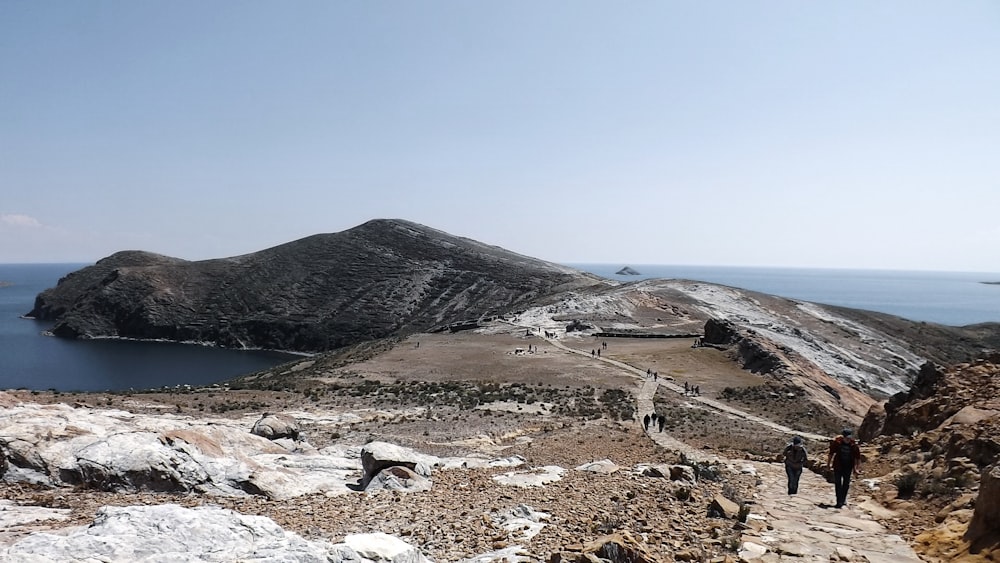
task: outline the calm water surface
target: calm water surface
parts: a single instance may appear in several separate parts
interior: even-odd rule
[[[60,277],[83,266],[79,264],[14,265],[0,264],[0,282],[10,283],[0,287],[0,389],[22,388],[90,391],[148,388],[186,384],[201,385],[214,383],[290,361],[294,356],[277,352],[232,350],[185,344],[112,340],[69,340],[41,335],[50,327],[50,323],[19,318],[32,309],[35,296],[44,289],[54,286]]]
[[[959,326],[987,322],[1000,322],[1000,286],[981,282],[1000,281],[1000,273],[938,272],[914,271],[813,269],[648,265],[628,265],[642,274],[637,276],[619,276],[615,274],[624,265],[594,264],[569,264],[576,268],[620,281],[656,278],[688,279],[722,284],[789,298],[893,314],[907,319]]]

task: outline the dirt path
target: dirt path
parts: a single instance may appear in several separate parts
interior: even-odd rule
[[[759,478],[748,523],[751,527],[741,537],[740,561],[747,563],[769,563],[785,561],[806,562],[823,562],[836,561],[882,563],[917,563],[921,561],[910,546],[898,535],[890,534],[875,518],[891,517],[891,513],[863,492],[861,480],[853,483],[848,505],[841,509],[833,508],[834,490],[822,477],[807,470],[802,474],[798,495],[788,495],[783,464],[721,459],[706,451],[696,449],[651,425],[646,434],[659,446],[682,453],[691,460],[702,462],[719,462],[753,468]],[[665,379],[653,380],[642,370],[623,362],[593,355],[589,351],[575,349],[555,339],[544,338],[550,345],[567,352],[587,356],[622,370],[637,379],[636,402],[638,416],[654,411],[653,399],[658,387],[662,385],[680,394],[684,393],[683,387]],[[824,441],[829,437],[795,430],[729,406],[707,397],[686,396],[691,400],[783,433]]]
[[[665,448],[683,453],[689,459],[701,462],[717,462],[722,461],[718,457],[703,450],[696,449],[666,433],[658,431],[655,424],[651,424],[645,433],[656,443]],[[653,412],[654,408],[653,400],[658,386],[657,382],[647,379],[642,384],[636,393],[637,401],[637,412],[640,414]]]
[[[652,398],[658,386],[661,385],[679,394],[684,394],[683,387],[666,379],[650,380],[646,372],[636,367],[620,361],[600,356],[592,356],[590,352],[573,348],[564,344],[556,339],[542,337],[548,343],[561,350],[589,357],[596,361],[600,361],[618,368],[641,380],[652,383],[648,405],[641,405],[637,412],[642,413],[652,412]],[[743,411],[707,397],[687,395],[686,400],[695,401],[714,409],[766,427],[788,435],[796,435],[815,440],[826,441],[829,437],[791,428]],[[538,334],[542,335],[540,329]]]
[[[808,470],[803,472],[797,495],[788,495],[784,468],[782,464],[752,462],[759,479],[749,521],[756,529],[743,533],[740,559],[749,563],[791,561],[799,562],[862,561],[873,563],[916,563],[922,561],[899,535],[890,534],[874,517],[891,517],[891,513],[866,494],[860,481],[852,483],[847,506],[841,509],[833,508],[834,488],[820,476]]]

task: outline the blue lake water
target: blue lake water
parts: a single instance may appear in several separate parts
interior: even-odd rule
[[[981,282],[1000,282],[1000,273],[817,269],[767,268],[630,264],[640,275],[615,275],[625,265],[595,264],[566,264],[572,267],[620,281],[633,281],[651,278],[689,279],[721,284],[789,298],[886,313],[917,321],[923,321],[958,326],[988,322],[1000,322],[1000,286]]]
[[[86,391],[138,389],[187,384],[200,385],[214,383],[289,361],[293,356],[277,352],[229,350],[203,346],[171,343],[112,340],[69,340],[41,335],[50,327],[50,323],[19,318],[32,309],[35,296],[46,288],[54,286],[60,277],[83,266],[79,264],[10,265],[0,263],[0,389],[57,389],[61,391]]]
[[[214,383],[286,362],[292,357],[278,352],[230,350],[184,344],[106,340],[76,341],[42,336],[50,324],[19,318],[31,310],[37,294],[85,264],[0,265],[0,389],[18,388],[92,391],[149,388],[184,384],[199,385]],[[915,320],[955,325],[1000,321],[1000,286],[980,283],[986,281],[1000,281],[1000,274],[978,273],[916,272],[680,266],[630,264],[641,276],[618,276],[614,273],[624,265],[592,264],[569,264],[574,267],[616,280],[627,281],[654,277],[690,279],[728,285],[786,297],[888,313]]]

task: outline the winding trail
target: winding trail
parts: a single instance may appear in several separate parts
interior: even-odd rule
[[[681,452],[689,459],[701,462],[718,462],[741,467],[742,471],[755,473],[758,481],[751,507],[747,530],[742,534],[739,561],[745,563],[773,563],[788,562],[811,563],[837,561],[879,563],[918,563],[922,561],[905,540],[885,529],[875,518],[889,519],[894,515],[863,491],[865,481],[858,479],[852,483],[847,506],[841,509],[833,508],[834,488],[819,475],[807,470],[801,476],[798,494],[788,496],[784,464],[739,460],[725,460],[705,451],[696,449],[666,433],[653,430],[652,426],[645,433],[658,445],[671,450]],[[537,335],[556,348],[609,364],[639,379],[636,395],[637,414],[653,412],[655,394],[660,384],[681,395],[684,388],[668,380],[653,380],[647,377],[646,372],[623,362],[604,357],[594,357],[587,351],[575,349],[545,335],[541,329],[523,326],[537,331]],[[830,437],[795,430],[729,406],[713,399],[687,395],[687,399],[789,435],[797,435],[825,442]]]
[[[538,336],[553,346],[564,351],[592,358],[595,361],[600,361],[618,368],[642,380],[644,384],[638,395],[639,407],[637,412],[642,413],[652,412],[652,401],[659,384],[679,394],[684,394],[683,387],[666,379],[650,380],[644,371],[624,362],[600,356],[594,357],[587,351],[570,347],[555,339],[545,337],[540,329],[524,326],[538,332]],[[698,395],[685,397],[691,401],[696,401],[711,408],[766,427],[787,435],[797,435],[815,440],[825,441],[830,437],[794,429],[774,422],[730,406],[719,401]],[[648,404],[643,404],[644,396],[648,396]],[[646,388],[651,384],[651,389]]]
[[[646,433],[655,443],[667,449],[683,453],[685,457],[694,461],[710,463],[723,461],[717,456],[695,448],[675,438],[668,433],[654,431],[652,423]],[[654,412],[654,397],[659,383],[651,380],[645,380],[636,394],[637,401],[637,414]]]

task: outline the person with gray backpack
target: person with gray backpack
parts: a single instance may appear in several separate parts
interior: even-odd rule
[[[800,436],[794,436],[791,442],[786,447],[783,453],[786,472],[788,479],[788,494],[791,495],[797,494],[798,487],[803,468],[807,461],[807,452]]]

